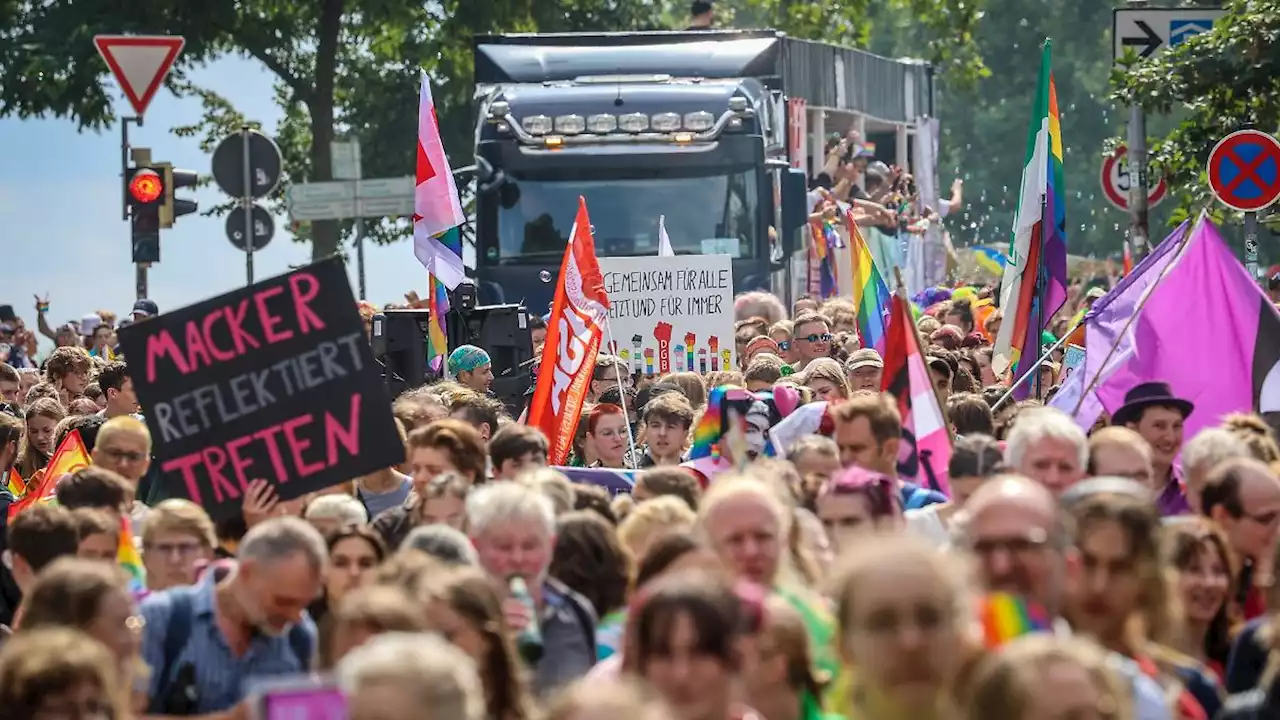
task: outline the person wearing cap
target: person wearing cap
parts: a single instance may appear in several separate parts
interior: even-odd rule
[[[874,348],[863,348],[853,353],[846,362],[845,368],[851,390],[855,392],[862,390],[877,392],[882,389],[882,384],[884,363],[879,353]]]
[[[749,366],[752,359],[757,355],[764,353],[775,355],[780,357],[782,352],[777,342],[770,337],[761,335],[753,338],[746,345],[740,363],[744,369]]]
[[[136,301],[133,306],[131,313],[133,322],[140,322],[157,316],[159,313],[158,305],[152,300],[143,298]]]
[[[463,345],[454,349],[448,356],[447,365],[448,372],[461,384],[481,394],[488,394],[494,378],[490,355],[483,349],[473,345]]]
[[[1169,384],[1161,381],[1139,383],[1125,394],[1124,403],[1112,416],[1112,424],[1134,430],[1148,443],[1152,452],[1152,491],[1158,493],[1157,505],[1165,516],[1183,514],[1190,511],[1182,480],[1173,464],[1183,445],[1185,421],[1194,410],[1193,402],[1175,396]]]
[[[115,360],[115,353],[110,342],[113,331],[112,327],[101,320],[100,316],[95,313],[84,316],[80,323],[80,331],[83,339],[84,347],[88,349],[90,356],[99,358],[108,362]]]

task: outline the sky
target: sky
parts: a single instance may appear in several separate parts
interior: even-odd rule
[[[50,296],[50,323],[56,325],[101,309],[127,314],[135,299],[135,268],[131,261],[130,223],[122,219],[120,124],[100,133],[78,131],[74,121],[54,118],[21,120],[0,119],[5,159],[0,164],[0,256],[5,274],[0,303],[13,305],[18,315],[34,328],[34,294]],[[161,262],[149,271],[149,294],[164,313],[244,286],[246,280],[244,254],[232,246],[225,233],[225,218],[196,214],[185,215],[161,235]],[[131,145],[151,148],[153,161],[171,161],[176,168],[211,173],[211,157],[200,149],[197,139],[177,138],[169,129],[198,121],[202,113],[198,98],[180,99],[162,88],[148,108],[143,128],[129,127]],[[267,135],[273,134],[282,114],[272,98],[272,75],[255,60],[227,57],[188,73],[192,82],[226,96],[246,117],[261,122]],[[414,257],[410,240],[387,246],[366,245],[366,274],[370,300],[379,304],[399,300],[410,288],[425,294],[425,272]],[[292,242],[286,217],[277,217],[275,239],[254,257],[256,280],[273,276],[310,261],[310,245]],[[203,211],[224,198],[212,184],[193,193]],[[105,81],[117,99],[117,114],[134,114],[110,75]],[[417,87],[405,89],[406,102],[417,102]],[[414,138],[405,138],[405,152],[413,153]],[[354,255],[348,271],[355,289]],[[52,345],[42,339],[42,351]]]

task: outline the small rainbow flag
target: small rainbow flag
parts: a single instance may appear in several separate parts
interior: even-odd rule
[[[146,588],[146,575],[144,566],[136,545],[132,531],[132,524],[129,516],[125,515],[121,517],[117,556],[118,563],[129,575],[129,590],[134,593],[143,592]]]
[[[992,649],[999,647],[1018,637],[1036,632],[1045,632],[1051,630],[1051,621],[1047,612],[1038,605],[1030,603],[1021,597],[1005,593],[992,593],[984,597],[979,606],[979,617],[982,624],[985,648]]]
[[[876,349],[883,357],[887,338],[887,324],[886,315],[890,307],[891,294],[877,267],[873,256],[851,213],[846,218],[851,240],[850,264],[852,279],[852,296],[857,308],[857,324],[862,346]]]
[[[19,501],[10,505],[8,515],[10,519],[37,502],[47,503],[55,501],[55,492],[58,480],[64,475],[89,466],[91,459],[78,430],[72,430],[59,444],[36,486],[28,488],[26,495]]]
[[[21,498],[25,491],[25,483],[15,467],[10,469],[7,480],[7,490],[12,495],[15,500]]]

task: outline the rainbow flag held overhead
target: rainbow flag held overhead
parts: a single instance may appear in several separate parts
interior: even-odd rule
[[[836,297],[839,293],[838,281],[835,272],[835,260],[831,250],[841,246],[838,235],[828,221],[823,220],[810,222],[810,228],[817,260],[820,286],[820,298],[825,299]]]
[[[891,294],[877,267],[868,245],[851,215],[846,215],[851,244],[850,260],[852,297],[857,309],[857,324],[862,346],[872,348],[884,356],[887,336],[887,316],[891,307]]]
[[[1043,50],[1037,94],[1030,127],[1019,202],[1002,281],[1000,304],[1005,318],[994,346],[993,370],[999,375],[1010,372],[1013,383],[1028,372],[1040,355],[1042,331],[1065,302],[1067,281],[1066,253],[1065,198],[1063,175],[1063,149],[1055,84],[1051,68],[1051,43],[1046,39]],[[1033,383],[1022,383],[1014,397],[1025,399],[1031,392]]]
[[[55,492],[58,481],[62,476],[90,466],[91,459],[78,430],[72,430],[59,444],[38,483],[32,486],[21,500],[10,505],[8,515],[10,519],[37,502],[47,503],[55,502]]]
[[[132,524],[130,519],[127,515],[121,517],[121,525],[119,535],[117,561],[129,576],[129,591],[136,593],[146,590],[146,576],[145,569],[132,532]]]

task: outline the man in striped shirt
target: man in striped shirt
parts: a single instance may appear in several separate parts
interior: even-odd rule
[[[149,690],[151,714],[228,718],[241,716],[253,683],[274,676],[304,673],[312,667],[317,641],[316,627],[304,610],[320,593],[327,564],[327,548],[319,532],[300,518],[287,517],[268,520],[252,528],[240,542],[236,567],[212,567],[196,585],[171,589],[146,596],[140,607],[144,619],[143,658],[153,670]]]

